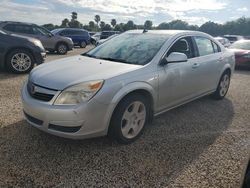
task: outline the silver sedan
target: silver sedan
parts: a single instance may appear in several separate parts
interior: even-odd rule
[[[209,94],[215,99],[223,99],[227,93],[235,64],[234,54],[226,49],[218,42],[208,35],[200,32],[188,31],[143,31],[137,30],[126,32],[106,42],[84,54],[40,65],[32,71],[27,82],[22,88],[22,98],[25,117],[30,124],[41,130],[58,136],[75,139],[80,139],[107,135],[121,143],[130,143],[134,141],[141,135],[146,124],[151,121],[153,117],[181,105]]]

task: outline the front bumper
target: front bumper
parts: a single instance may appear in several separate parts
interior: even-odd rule
[[[27,87],[25,83],[22,90],[22,97],[23,109],[25,117],[29,124],[45,132],[58,136],[73,139],[81,139],[94,137],[103,136],[107,134],[108,127],[107,114],[108,105],[102,104],[92,99],[87,103],[76,106],[53,105],[53,102],[60,92],[58,92],[50,102],[46,102],[35,99],[30,96],[27,90]]]
[[[46,58],[46,52],[35,52],[34,55],[35,63],[38,65],[44,63],[44,62]]]

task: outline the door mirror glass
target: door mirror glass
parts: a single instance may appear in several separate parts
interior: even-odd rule
[[[188,60],[187,55],[183,53],[176,52],[172,52],[166,59],[166,62],[169,63],[176,63],[187,62]]]

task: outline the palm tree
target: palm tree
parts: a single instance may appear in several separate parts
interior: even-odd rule
[[[98,22],[99,23],[101,19],[99,15],[95,15],[95,18],[94,19],[98,26]]]
[[[116,25],[117,24],[116,19],[112,19],[111,21],[111,25],[113,26],[113,29]]]

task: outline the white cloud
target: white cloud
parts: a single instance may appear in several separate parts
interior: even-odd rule
[[[201,24],[208,19],[203,16],[202,17],[194,16],[189,13],[197,11],[201,12],[210,11],[217,11],[226,8],[227,4],[221,1],[215,0],[140,0],[120,0],[122,1],[114,0],[70,0],[39,0],[37,4],[31,5],[14,3],[9,0],[2,0],[0,8],[1,17],[10,20],[33,22],[40,24],[49,23],[53,23],[60,24],[62,19],[66,17],[70,18],[70,12],[77,10],[78,14],[78,20],[84,23],[88,23],[91,19],[92,21],[95,14],[99,14],[104,21],[109,22],[112,18],[116,18],[118,22],[125,22],[132,19],[135,23],[142,24],[147,19],[152,19],[153,23],[167,21],[166,18],[171,19],[181,19],[192,24]],[[158,16],[156,15],[164,15],[165,20]],[[63,7],[68,10],[62,10]],[[61,8],[57,8],[59,4]]]
[[[241,7],[243,8],[238,8],[237,11],[242,12],[248,12],[249,11],[247,7]]]

